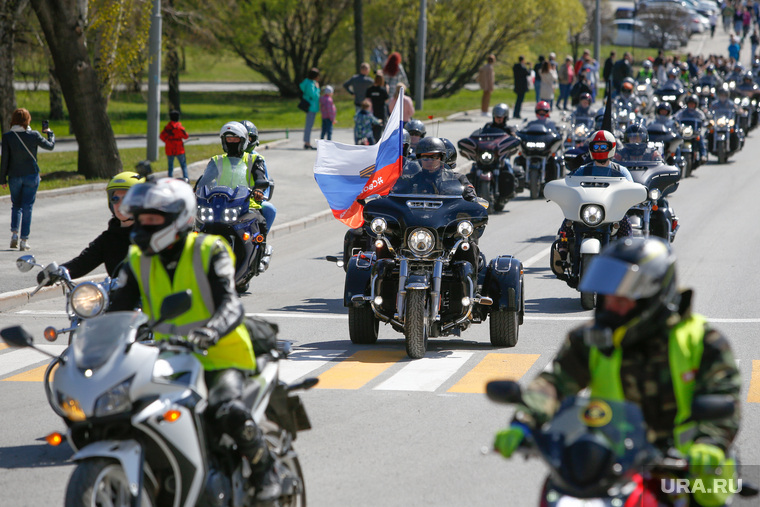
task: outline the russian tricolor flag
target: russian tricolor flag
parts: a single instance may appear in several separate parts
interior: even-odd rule
[[[317,156],[314,168],[315,179],[325,197],[336,218],[352,228],[360,227],[363,223],[363,206],[356,201],[374,194],[388,195],[402,171],[402,147],[403,89],[387,122],[380,142],[370,146],[341,144],[337,142],[321,140],[317,141]]]

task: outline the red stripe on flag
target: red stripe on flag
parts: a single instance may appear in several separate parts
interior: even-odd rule
[[[377,170],[373,173],[367,184],[356,199],[363,199],[373,194],[382,195],[386,195],[390,192],[401,174],[402,166],[402,157],[399,157],[396,161]]]
[[[333,210],[334,217],[351,228],[357,228],[363,225],[364,221],[363,216],[363,211],[364,207],[356,201],[346,210]]]

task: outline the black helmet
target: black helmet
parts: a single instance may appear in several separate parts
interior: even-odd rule
[[[754,81],[754,77],[751,71],[746,71],[743,76],[743,78],[744,82],[748,82],[746,81],[752,82]]]
[[[446,147],[443,141],[439,138],[432,137],[430,138],[424,138],[419,141],[415,149],[416,157],[420,159],[422,155],[433,154],[440,154],[441,161],[446,158]]]
[[[588,100],[590,104],[591,100],[591,94],[587,92],[585,92],[579,95],[579,101],[586,100]]]
[[[453,169],[456,167],[457,155],[457,151],[453,143],[449,139],[445,138],[441,138],[444,144],[446,151],[445,162],[449,167]]]
[[[248,120],[244,120],[239,122],[245,127],[248,133],[248,137],[250,145],[254,148],[259,145],[259,139],[258,130],[254,123]]]
[[[697,95],[692,94],[687,97],[685,102],[687,105],[693,103],[698,107],[699,103],[699,99]]]
[[[649,139],[648,132],[644,127],[638,124],[631,124],[626,130],[624,134],[624,142],[626,149],[635,155],[642,155],[646,150]]]
[[[504,118],[505,122],[509,117],[509,108],[507,104],[504,103],[500,103],[493,107],[492,113],[492,117],[494,121],[498,118]]]
[[[660,103],[659,103],[656,109],[656,113],[660,115],[660,111],[665,111],[667,112],[666,116],[669,116],[672,112],[672,107],[669,102],[662,102]]]
[[[712,64],[708,64],[705,70],[706,74],[710,74],[714,73],[715,69],[715,66]]]
[[[425,137],[426,133],[426,128],[423,122],[415,119],[411,119],[410,121],[405,124],[404,128],[408,131],[410,135],[415,135],[421,137]]]
[[[587,336],[593,344],[601,347],[626,346],[652,335],[652,326],[661,324],[664,319],[677,310],[680,299],[676,283],[676,259],[668,243],[657,237],[643,238],[628,238],[614,242],[604,248],[592,262],[582,278],[578,290],[585,292],[597,292],[600,300],[596,311],[594,328]],[[603,300],[604,296],[616,296],[633,300],[637,303],[634,308],[623,316],[605,309]]]

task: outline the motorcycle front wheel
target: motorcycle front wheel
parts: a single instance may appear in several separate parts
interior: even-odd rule
[[[540,172],[533,170],[530,173],[529,177],[530,199],[537,199],[540,194]]]
[[[109,506],[128,507],[132,505],[128,481],[121,465],[116,460],[101,458],[94,458],[81,461],[74,471],[68,483],[65,500],[65,507],[104,507]],[[143,485],[140,497],[139,506],[144,507],[153,507],[154,503]]]
[[[376,343],[378,337],[379,321],[368,303],[359,307],[348,307],[349,336],[352,343],[357,344],[370,345]]]
[[[297,454],[289,444],[293,439],[276,424],[266,419],[261,425],[261,429],[264,434],[268,446],[277,459],[278,472],[283,478],[283,493],[278,502],[279,507],[306,507],[306,491],[303,471]]]
[[[405,305],[406,309],[405,314],[404,330],[406,349],[408,356],[413,359],[419,359],[425,356],[427,346],[428,336],[428,315],[427,292],[424,290],[408,290]]]
[[[592,292],[581,292],[581,305],[584,310],[591,310],[595,308],[596,304],[596,293]],[[583,254],[581,261],[581,277],[586,272],[593,257],[593,255],[589,254]]]

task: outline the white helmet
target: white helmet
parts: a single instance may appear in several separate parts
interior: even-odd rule
[[[154,255],[166,249],[183,237],[193,227],[197,206],[196,198],[190,185],[181,180],[170,178],[162,178],[155,182],[151,182],[134,185],[126,194],[121,205],[121,212],[135,217],[135,224],[130,235],[131,242],[136,245],[147,255]],[[139,216],[148,213],[162,215],[165,219],[164,224],[154,225],[144,225],[140,223]]]
[[[232,121],[225,124],[220,131],[221,142],[224,151],[231,157],[242,157],[249,144],[248,135],[248,131],[242,123],[236,121]],[[238,143],[232,143],[228,144],[226,140],[226,136],[233,136],[238,137],[242,140]]]

